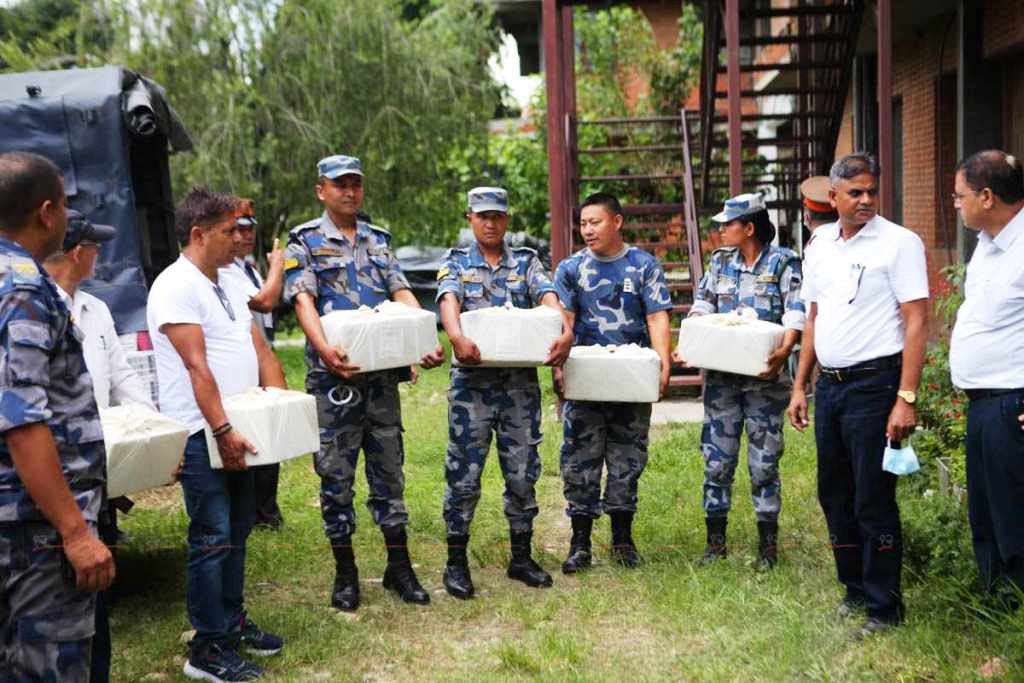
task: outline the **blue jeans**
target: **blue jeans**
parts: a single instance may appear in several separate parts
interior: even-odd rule
[[[190,436],[186,444],[184,464],[180,478],[189,519],[186,598],[189,619],[196,632],[193,644],[227,640],[244,615],[243,598],[245,562],[245,544],[253,523],[253,476],[251,471],[213,470],[210,465],[205,435],[202,431]]]
[[[968,410],[966,444],[966,464],[969,518],[980,579],[985,590],[998,589],[1003,582],[1009,581],[1024,591],[1024,527],[1021,523],[1021,516],[1024,511],[1024,436],[1017,417],[1024,412],[1024,388],[971,399]]]
[[[825,514],[839,580],[845,586],[847,600],[865,604],[869,616],[892,622],[901,621],[904,611],[901,594],[902,537],[899,512],[895,496],[897,476],[881,470],[886,440],[885,433],[889,415],[895,402],[900,378],[900,368],[893,368],[868,374],[854,376],[839,383],[822,372],[816,386],[815,407],[815,432],[817,447],[819,501]]]

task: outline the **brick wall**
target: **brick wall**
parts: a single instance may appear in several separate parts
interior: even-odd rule
[[[1024,3],[1020,0],[987,0],[985,4],[984,23],[984,32],[985,58],[1000,57],[1021,52],[1024,47]]]

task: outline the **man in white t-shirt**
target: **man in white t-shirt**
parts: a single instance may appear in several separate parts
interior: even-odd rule
[[[826,518],[839,579],[847,590],[838,612],[845,616],[866,608],[868,618],[859,631],[864,637],[901,622],[904,612],[901,591],[902,539],[899,512],[895,498],[896,476],[881,470],[885,443],[907,439],[916,425],[915,403],[927,339],[928,285],[924,246],[916,234],[877,215],[879,167],[872,156],[855,153],[839,159],[830,170],[830,200],[840,219],[815,231],[814,254],[804,266],[803,296],[810,304],[804,329],[800,361],[788,411],[793,426],[802,432],[809,425],[805,385],[816,360],[822,366],[815,393],[815,431],[818,466],[818,496]]]
[[[968,400],[966,444],[966,467],[969,517],[980,582],[1004,607],[1019,608],[1024,582],[1024,424],[1024,167],[1019,159],[999,150],[986,150],[969,157],[957,167],[953,198],[965,227],[978,232],[978,243],[966,271],[965,294],[951,337],[949,361],[953,384],[965,390]]]
[[[257,223],[251,199],[239,199],[235,214],[240,236],[232,263],[220,269],[219,276],[222,281],[228,280],[244,292],[248,300],[248,306],[256,323],[268,341],[274,341],[273,309],[280,302],[283,282],[284,251],[275,239],[273,249],[268,255],[269,270],[265,281],[254,264],[255,236]],[[284,520],[277,501],[280,467],[280,463],[253,467],[255,526],[277,530],[282,527]]]
[[[183,671],[189,678],[222,681],[252,680],[263,675],[260,667],[238,656],[240,648],[255,655],[277,655],[284,643],[279,637],[261,631],[246,615],[243,602],[245,544],[252,524],[253,478],[245,463],[245,454],[256,452],[252,444],[232,428],[223,407],[222,399],[260,385],[286,388],[282,366],[253,321],[243,292],[229,283],[220,283],[218,269],[230,263],[240,238],[235,213],[236,197],[194,187],[177,206],[175,222],[183,254],[156,279],[149,294],[147,319],[156,354],[161,410],[189,426],[190,434],[180,477],[189,518],[186,608],[195,632]],[[204,428],[211,428],[225,467],[220,471],[211,469]]]

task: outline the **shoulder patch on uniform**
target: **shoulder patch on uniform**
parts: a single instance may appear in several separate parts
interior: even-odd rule
[[[295,258],[286,258],[284,262],[284,269],[287,270],[293,269],[299,266],[299,261]]]
[[[441,280],[448,276],[451,272],[451,269],[446,266],[440,269],[437,273],[436,279]]]
[[[366,223],[367,227],[370,229],[383,234],[387,236],[387,237],[391,237],[391,234],[389,230],[383,227],[370,223]]]

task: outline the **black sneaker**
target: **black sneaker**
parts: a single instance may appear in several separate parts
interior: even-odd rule
[[[211,643],[206,645],[193,646],[183,668],[184,675],[190,679],[207,681],[211,683],[230,683],[256,680],[262,678],[264,673],[262,668],[241,658],[237,653],[217,643]]]
[[[276,635],[264,632],[251,620],[245,615],[238,635],[240,647],[250,654],[263,657],[277,655],[282,650],[284,642],[282,638]]]

